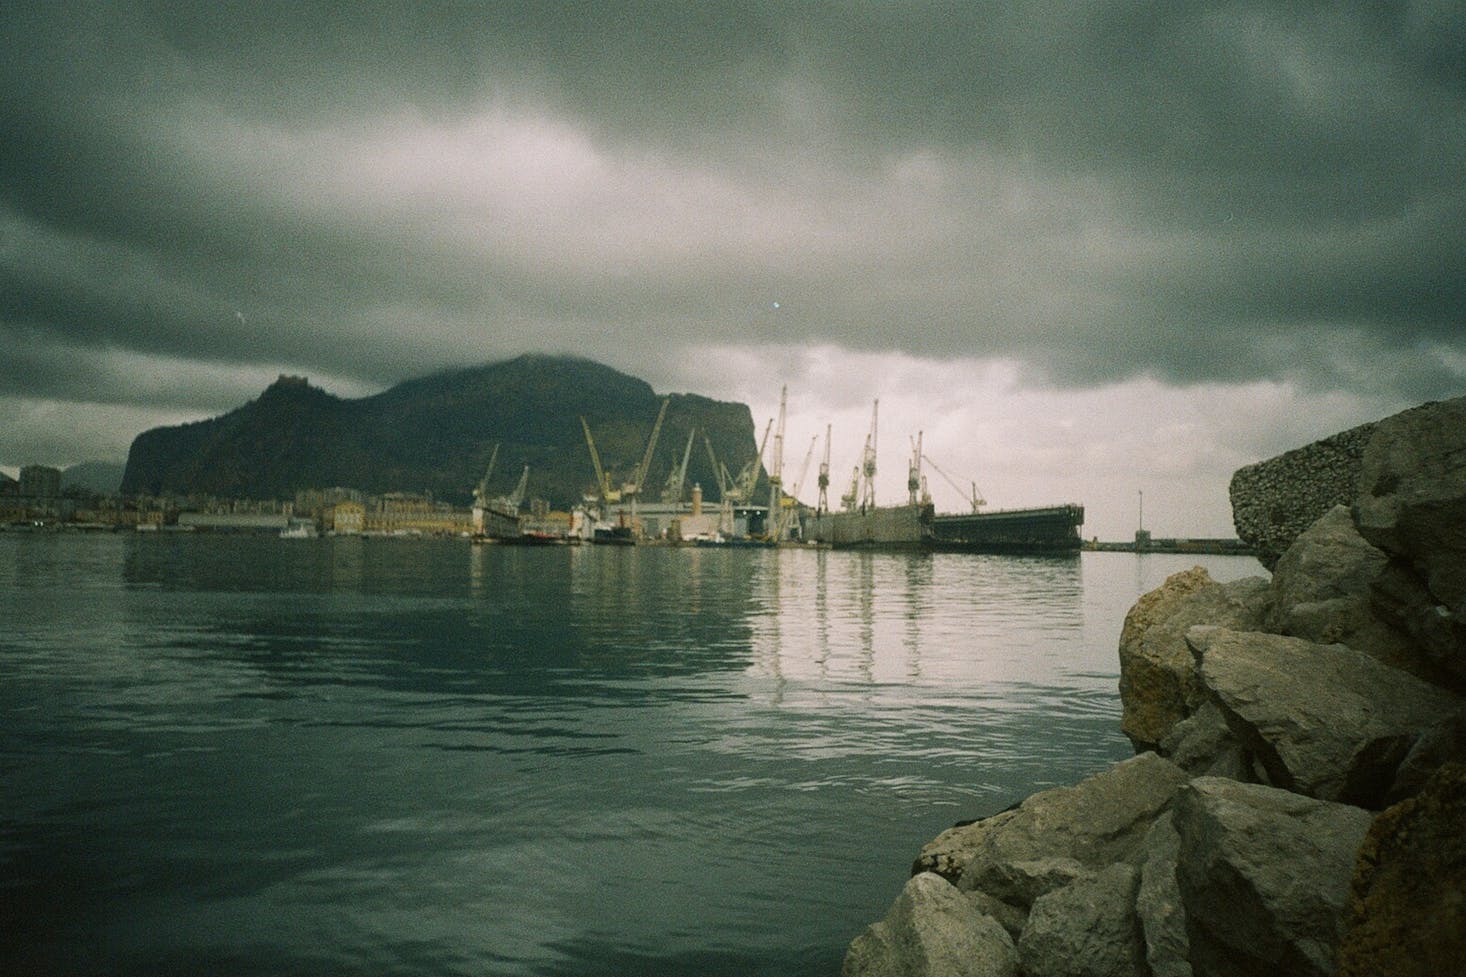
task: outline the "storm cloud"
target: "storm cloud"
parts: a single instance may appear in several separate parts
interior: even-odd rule
[[[1079,397],[1104,389],[1285,388],[1306,399],[1348,394],[1369,410],[1460,393],[1466,379],[1466,13],[1456,3],[1033,3],[794,4],[16,3],[0,19],[0,340],[9,351],[0,389],[13,404],[104,404],[160,417],[224,411],[280,370],[303,373],[347,396],[437,369],[533,351],[580,352],[651,380],[718,395],[799,375],[799,350],[874,366],[879,356],[935,364],[1005,364],[1021,388]],[[0,464],[19,464],[18,445],[0,442]],[[738,379],[705,363],[746,364]]]

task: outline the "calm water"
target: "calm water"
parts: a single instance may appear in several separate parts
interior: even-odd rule
[[[955,820],[991,813],[1039,787],[1076,780],[1131,752],[1118,727],[1116,646],[1122,617],[1137,595],[1198,561],[1224,580],[1261,572],[1253,559],[1104,554],[1058,559],[743,550],[472,547],[461,541],[0,534],[0,972],[136,974],[836,974],[847,942],[888,908],[919,846]]]

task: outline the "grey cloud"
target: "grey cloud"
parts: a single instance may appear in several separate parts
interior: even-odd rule
[[[1466,276],[1466,16],[1457,5],[1029,3],[845,4],[241,4],[17,4],[0,25],[0,327],[35,369],[10,368],[9,389],[71,396],[65,364],[114,351],[203,363],[278,364],[381,385],[437,367],[533,349],[575,350],[627,367],[696,345],[808,342],[935,357],[1015,357],[1037,378],[1081,387],[1146,374],[1179,384],[1282,378],[1318,389],[1374,385],[1416,399],[1459,391]],[[487,109],[578,133],[604,172],[572,207],[552,173],[544,201],[488,196],[462,131]],[[433,180],[351,155],[383,151],[397,127],[406,139],[454,138]],[[150,403],[151,391],[119,382],[112,395]],[[383,181],[351,194],[347,173]]]

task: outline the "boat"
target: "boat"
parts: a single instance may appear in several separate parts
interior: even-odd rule
[[[984,511],[975,484],[971,488],[972,512],[936,515],[926,483],[922,462],[930,465],[962,492],[962,488],[923,454],[921,434],[914,438],[907,479],[908,499],[904,505],[878,506],[874,502],[875,447],[878,430],[875,409],[860,464],[855,469],[849,492],[841,497],[841,510],[817,511],[803,523],[805,539],[834,546],[985,553],[1077,553],[1083,545],[1079,530],[1085,516],[1082,505],[1068,504],[1030,508]],[[821,485],[828,483],[827,463],[821,470]]]
[[[943,551],[989,553],[1078,553],[1083,543],[1079,530],[1084,520],[1084,506],[1071,503],[1051,506],[935,515],[932,521],[931,548]]]

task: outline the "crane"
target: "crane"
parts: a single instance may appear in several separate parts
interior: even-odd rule
[[[594,467],[597,483],[597,491],[601,501],[607,504],[612,504],[619,502],[621,495],[620,491],[613,489],[610,478],[604,470],[589,426],[584,416],[580,416],[580,420],[583,427],[589,451]]]
[[[530,466],[526,464],[519,480],[514,490],[504,501],[507,507],[514,510],[518,509],[525,496],[530,470]]]
[[[661,498],[663,503],[676,503],[681,501],[683,489],[695,435],[695,429],[690,429],[688,439],[680,465],[673,468],[669,475],[662,492]]]
[[[747,502],[750,498],[761,467],[760,463],[774,422],[771,417],[760,442],[757,455],[744,465],[730,487],[728,497],[730,501],[739,502]]]
[[[781,500],[781,508],[779,513],[777,530],[774,538],[779,539],[783,538],[799,504],[798,497],[808,470],[818,438],[817,433],[812,438],[803,461],[798,478],[792,485],[790,493]]]
[[[779,511],[782,476],[783,446],[786,414],[787,386],[781,387],[781,393],[777,432],[775,436],[774,449],[769,475],[770,497],[767,520],[775,520]]]
[[[861,484],[860,493],[860,505],[862,509],[875,508],[875,485],[878,423],[877,425],[879,400],[875,399],[873,406],[872,421],[871,427],[862,456],[860,475]]]
[[[720,462],[715,453],[708,436],[704,433],[704,441],[707,453],[719,490],[719,500],[728,498],[731,487],[731,479],[726,466]]]
[[[817,513],[823,514],[828,508],[828,488],[830,481],[830,454],[832,425],[827,424],[825,450],[818,474],[818,490]]]
[[[922,444],[923,432],[918,432],[917,437],[911,441],[912,454],[908,469],[908,504],[917,505],[919,495],[923,490],[924,480],[921,472]]]
[[[639,496],[644,483],[668,406],[670,398],[664,398],[655,421],[641,461],[635,470],[633,481],[622,486],[622,494],[634,497]]]
[[[484,474],[480,481],[473,491],[475,504],[482,507],[488,499],[488,484],[494,469],[499,446],[496,442],[491,452],[491,456]]]
[[[925,462],[929,465],[960,494],[966,497],[968,493],[955,480],[942,469],[928,456],[923,456]],[[973,513],[977,513],[986,502],[981,496],[974,480],[970,484],[971,488],[969,502]]]

